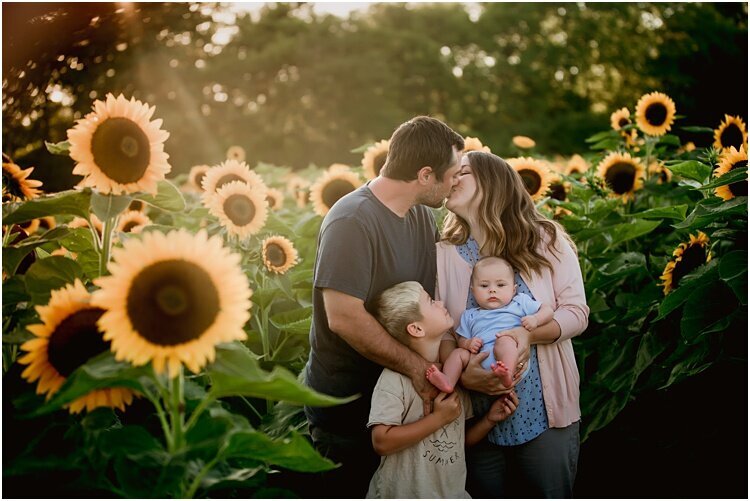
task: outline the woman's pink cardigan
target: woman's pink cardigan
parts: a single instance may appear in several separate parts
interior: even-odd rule
[[[587,328],[589,309],[586,302],[583,282],[579,264],[575,252],[563,235],[558,234],[556,247],[560,253],[554,254],[543,244],[539,250],[552,264],[552,269],[544,268],[541,274],[521,275],[536,300],[551,305],[554,311],[554,320],[560,325],[561,335],[553,344],[536,344],[544,398],[550,427],[561,428],[580,420],[579,389],[579,374],[575,359],[571,338],[582,333]],[[466,304],[472,267],[459,254],[455,246],[446,242],[438,242],[437,247],[437,276],[436,297],[443,301],[457,326]]]

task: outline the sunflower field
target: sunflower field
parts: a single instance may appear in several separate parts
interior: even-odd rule
[[[650,74],[639,80],[626,79],[618,104],[598,113],[609,118],[608,127],[577,111],[585,107],[569,88],[551,96],[531,126],[524,123],[526,109],[543,103],[472,95],[473,86],[493,81],[487,53],[466,67],[462,78],[451,71],[425,79],[440,90],[427,91],[410,76],[431,67],[427,48],[443,59],[471,57],[432,43],[430,36],[470,37],[514,14],[525,21],[512,24],[499,46],[526,45],[551,68],[561,43],[544,40],[545,52],[521,35],[526,20],[556,40],[558,26],[548,19],[575,19],[567,29],[592,29],[602,38],[610,25],[589,19],[644,18],[639,7],[560,4],[490,4],[472,29],[449,27],[447,19],[470,21],[460,6],[447,4],[410,10],[395,5],[374,7],[372,17],[391,30],[379,39],[391,41],[411,30],[397,24],[411,22],[428,34],[412,43],[403,74],[379,66],[398,63],[402,46],[385,44],[383,57],[336,53],[347,64],[326,61],[320,74],[354,74],[368,81],[348,93],[381,84],[380,75],[397,75],[399,94],[381,94],[402,106],[397,113],[387,105],[360,108],[357,98],[341,104],[333,93],[317,95],[317,109],[298,96],[280,94],[301,116],[273,106],[275,92],[267,91],[262,100],[239,104],[237,93],[201,81],[202,91],[218,108],[161,106],[173,97],[154,99],[131,83],[106,85],[128,77],[100,67],[91,89],[73,79],[83,59],[58,59],[77,94],[90,96],[91,108],[65,115],[67,94],[50,83],[47,116],[28,126],[22,122],[23,73],[43,70],[30,64],[3,83],[2,278],[3,330],[3,481],[8,497],[303,497],[306,477],[337,467],[311,447],[302,405],[333,406],[349,401],[311,391],[299,377],[309,355],[313,273],[318,230],[328,210],[342,197],[377,176],[386,159],[395,115],[427,109],[465,135],[465,149],[498,153],[518,172],[540,211],[564,225],[577,246],[590,313],[588,329],[573,341],[581,377],[582,459],[616,471],[615,455],[586,457],[586,447],[627,420],[655,420],[662,407],[630,414],[641,403],[675,394],[719,367],[742,373],[747,370],[747,163],[748,137],[746,121],[733,109],[713,110],[724,118],[706,124],[680,112],[697,106],[679,101]],[[355,35],[367,42],[378,24],[352,17],[346,30],[327,17],[305,25],[291,14],[306,7],[278,4],[237,35],[277,42],[268,53],[247,56],[263,77],[271,60],[292,57],[285,35],[302,29],[300,69],[319,47],[311,42]],[[159,43],[192,56],[192,40],[174,34],[206,32],[211,9],[178,4],[141,6]],[[739,385],[742,405],[747,386],[730,379],[714,394],[688,395],[671,416],[685,414],[689,429],[678,438],[693,444],[705,430],[692,428],[719,399],[725,417],[747,412],[729,394]],[[672,4],[642,12],[683,9],[683,22],[735,29],[722,15],[707,16],[714,7]],[[190,93],[160,72],[185,70],[178,58],[148,63],[172,94],[183,97]],[[224,62],[214,40],[215,71],[235,67],[244,48],[228,43]],[[247,134],[238,125],[252,104],[269,109]],[[350,114],[373,126],[367,133],[343,120],[327,129],[312,127]],[[42,164],[56,168],[53,178],[75,179],[75,186],[62,188],[39,176]],[[641,50],[666,41],[646,31],[631,42]],[[116,52],[127,58],[141,32],[130,31],[128,44],[115,39]],[[301,77],[286,62],[275,78],[285,84]],[[204,55],[191,62],[183,82],[196,80]],[[305,130],[305,142],[285,144],[286,130]],[[580,489],[579,497],[617,497],[617,492]],[[532,73],[526,81],[548,86],[557,76]],[[495,68],[502,75],[517,66],[513,54]],[[237,86],[266,85],[231,72]],[[215,127],[223,143],[199,141]],[[641,53],[622,52],[625,64],[635,64]],[[167,34],[156,27],[159,18],[177,28]],[[695,464],[727,462],[697,454]],[[276,164],[258,159],[277,150]],[[488,110],[493,120],[482,119],[473,108]],[[439,228],[447,210],[433,210]],[[584,135],[574,144],[566,127]],[[558,124],[554,109],[572,121]],[[592,84],[586,98],[604,92]],[[590,480],[581,467],[578,484]],[[92,51],[92,61],[111,59]],[[85,52],[95,45],[70,44]],[[90,26],[109,22],[102,14]],[[613,471],[612,479],[634,474]],[[599,51],[590,44],[586,58]]]

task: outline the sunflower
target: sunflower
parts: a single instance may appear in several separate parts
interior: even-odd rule
[[[640,98],[636,106],[636,122],[639,128],[645,133],[654,136],[660,136],[666,134],[670,129],[675,117],[676,109],[675,105],[671,98],[664,94],[659,92],[654,92],[644,95]]]
[[[287,182],[287,191],[296,202],[299,208],[303,208],[308,203],[309,193],[308,188],[311,184],[305,179],[296,175],[292,175]]]
[[[76,217],[66,225],[70,228],[89,228],[89,222],[84,218],[80,217]],[[95,214],[91,213],[90,217],[96,231],[101,238],[103,230],[103,223]]]
[[[200,192],[203,190],[202,186],[202,182],[206,174],[211,167],[207,165],[196,165],[192,167],[188,175],[188,180],[189,186]]]
[[[631,157],[629,153],[624,153],[612,152],[603,159],[599,164],[597,168],[597,175],[606,182],[607,186],[614,192],[614,195],[622,197],[623,202],[634,198],[634,192],[643,188],[643,179],[645,175],[645,170],[638,158]]]
[[[678,287],[680,279],[700,266],[710,261],[712,257],[708,245],[709,239],[704,233],[699,231],[697,236],[690,235],[689,242],[680,243],[678,247],[674,250],[672,259],[667,264],[661,276],[664,295],[666,295],[670,292]]]
[[[113,260],[108,267],[111,275],[97,278],[94,283],[102,288],[93,293],[92,304],[105,310],[97,325],[105,332],[104,340],[111,341],[116,360],[126,360],[137,366],[152,362],[156,373],[168,372],[170,377],[177,376],[182,364],[197,374],[205,364],[215,358],[215,344],[246,339],[243,327],[250,317],[251,291],[245,274],[240,266],[241,257],[224,248],[220,237],[208,237],[204,229],[193,235],[181,228],[168,233],[146,232],[141,239],[130,239],[112,252]]]
[[[551,178],[549,170],[542,161],[529,157],[520,157],[506,160],[519,174],[523,181],[527,191],[531,196],[533,200],[538,200],[545,196],[549,190]]]
[[[32,199],[38,197],[41,192],[38,188],[42,185],[41,181],[29,179],[29,175],[34,171],[33,167],[23,170],[10,159],[7,155],[3,154],[2,171],[3,175],[2,182],[2,202],[16,201]]]
[[[344,164],[338,163],[334,163],[329,166],[327,170],[332,173],[345,172],[347,172],[351,170],[349,166]]]
[[[683,146],[683,150],[686,152],[691,152],[695,150],[696,148],[694,142],[690,141]]]
[[[484,146],[478,138],[466,136],[464,143],[464,152],[475,151],[481,151],[489,153],[492,152],[488,146]]]
[[[265,225],[268,213],[268,203],[266,199],[266,192],[255,189],[240,181],[234,181],[223,186],[210,201],[209,210],[229,232],[242,238],[255,234]]]
[[[130,210],[142,212],[145,210],[146,204],[146,203],[141,200],[135,199],[128,205],[128,210]]]
[[[630,115],[630,110],[626,107],[622,107],[624,108],[619,109],[612,113],[610,117],[610,121],[612,129],[616,130],[620,130],[624,127],[631,124]]]
[[[93,106],[94,111],[77,121],[76,125],[67,131],[70,148],[70,157],[77,163],[72,173],[85,176],[78,186],[95,188],[102,193],[109,194],[133,193],[141,191],[156,194],[158,181],[163,180],[171,168],[167,160],[169,156],[164,151],[164,143],[170,134],[160,129],[162,119],[149,121],[156,109],[132,98],[129,102],[122,94],[116,98],[111,94],[107,94],[106,101],[96,100]]]
[[[203,202],[207,207],[210,203],[210,200],[217,191],[225,185],[234,181],[240,181],[248,185],[250,188],[262,193],[264,199],[267,191],[267,187],[263,180],[256,172],[252,171],[246,163],[234,160],[228,160],[217,166],[210,168],[203,177],[201,185],[204,191],[203,196]]]
[[[369,180],[379,176],[380,172],[386,161],[390,142],[389,140],[380,140],[365,150],[362,161],[362,165],[365,177]]]
[[[566,165],[563,173],[569,176],[577,174],[583,174],[589,170],[589,164],[584,160],[582,156],[575,154],[568,161]]]
[[[57,225],[55,218],[52,216],[45,216],[40,218],[39,219],[39,225],[44,231],[49,230],[55,228]]]
[[[356,173],[351,171],[335,173],[326,172],[310,187],[310,196],[315,212],[321,216],[325,216],[334,204],[342,197],[360,187],[362,183]]]
[[[747,168],[747,151],[743,145],[738,151],[733,146],[723,152],[719,165],[714,172],[715,177],[721,176],[736,168]],[[717,187],[714,191],[715,195],[726,201],[738,196],[747,196],[748,190],[748,180],[744,180],[729,184]]]
[[[672,172],[661,162],[655,161],[650,164],[647,170],[649,177],[656,177],[657,184],[662,184],[670,182],[672,178]]]
[[[139,233],[142,231],[143,227],[152,223],[151,219],[140,211],[129,210],[121,214],[117,226],[117,231],[124,233]]]
[[[298,254],[291,241],[281,236],[271,236],[262,241],[262,256],[264,264],[269,271],[279,274],[284,274],[297,263]]]
[[[24,230],[28,235],[34,234],[40,226],[40,221],[36,218],[24,222],[18,223],[18,226]]]
[[[746,125],[739,116],[731,116],[726,113],[724,121],[722,121],[718,128],[714,130],[714,141],[713,146],[719,150],[731,148],[732,146],[738,149],[747,144],[748,136]]]
[[[27,326],[27,330],[35,337],[20,346],[26,353],[18,359],[20,364],[27,365],[21,376],[31,383],[38,380],[37,393],[45,393],[47,399],[57,392],[73,371],[93,357],[109,350],[109,343],[103,339],[103,335],[97,326],[97,322],[104,313],[104,310],[91,304],[91,296],[79,279],[73,283],[52,292],[49,303],[45,306],[37,306],[36,309],[42,323]],[[73,401],[66,406],[71,413],[77,413],[85,409],[89,411],[102,406],[123,409],[132,402],[134,394],[130,389],[117,387],[95,390]]]
[[[228,159],[237,161],[242,162],[246,159],[246,154],[245,150],[241,146],[233,145],[228,148],[226,155]]]
[[[529,137],[525,136],[514,136],[512,139],[512,143],[519,148],[524,149],[529,149],[533,148],[536,144],[534,140]]]
[[[278,210],[283,207],[284,197],[283,193],[279,190],[275,188],[268,188],[266,195],[266,200],[270,209],[274,210]]]

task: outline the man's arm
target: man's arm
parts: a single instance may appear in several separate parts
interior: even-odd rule
[[[388,334],[376,319],[365,309],[363,300],[333,289],[323,289],[324,305],[330,329],[338,335],[360,354],[371,361],[409,377],[425,405],[425,415],[429,414],[432,401],[439,391],[426,379],[426,370],[432,364]]]

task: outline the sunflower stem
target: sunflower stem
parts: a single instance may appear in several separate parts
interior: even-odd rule
[[[203,477],[213,468],[220,459],[219,455],[218,455],[208,462],[195,477],[192,482],[185,494],[182,498],[191,499],[194,497],[197,490]]]
[[[168,423],[166,418],[166,414],[158,398],[153,395],[148,390],[145,393],[146,398],[154,405],[164,433],[168,451],[173,452],[173,443],[171,430]]]
[[[204,398],[198,405],[194,410],[187,421],[184,427],[185,434],[196,424],[198,418],[213,401],[213,398]]]
[[[103,276],[106,271],[109,260],[112,241],[113,228],[116,226],[117,216],[106,218],[103,224],[100,258],[99,275]]]
[[[184,437],[184,377],[182,365],[180,366],[178,374],[171,380],[171,403],[170,401],[171,420],[173,435],[173,443],[174,451],[178,451],[182,448]]]

